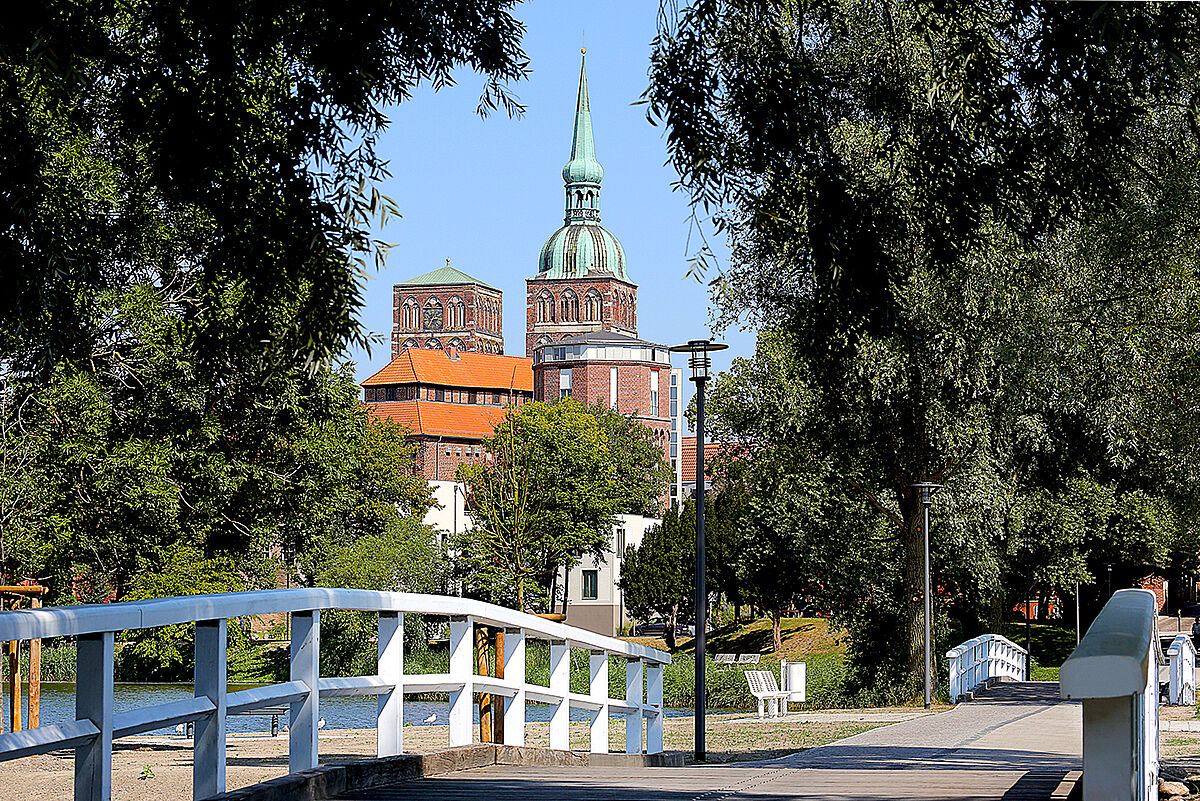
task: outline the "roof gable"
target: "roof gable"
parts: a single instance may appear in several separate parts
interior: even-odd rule
[[[503,356],[459,350],[455,359],[451,359],[445,351],[407,347],[395,356],[390,363],[363,382],[362,386],[415,383],[431,384],[440,386],[491,389],[508,389],[533,393],[532,358]]]
[[[468,285],[473,284],[497,291],[495,288],[448,265],[399,283],[398,286],[421,285]]]

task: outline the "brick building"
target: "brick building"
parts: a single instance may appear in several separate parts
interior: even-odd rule
[[[416,463],[418,472],[430,481],[453,481],[458,464],[476,460],[482,456],[481,441],[492,434],[496,425],[503,417],[506,405],[520,406],[534,397],[530,359],[451,350],[447,351],[407,348],[394,357],[389,364],[363,382],[365,403],[370,410],[381,418],[400,422],[412,431],[410,438],[418,444]]]
[[[450,349],[500,355],[504,353],[502,329],[502,292],[452,267],[448,258],[444,267],[394,285],[392,355],[397,355],[405,348]]]

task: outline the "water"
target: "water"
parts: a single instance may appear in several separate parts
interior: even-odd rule
[[[116,683],[114,687],[114,705],[116,713],[193,697],[193,686],[189,683]],[[375,696],[322,698],[320,702],[320,715],[326,719],[326,729],[375,728],[377,700]],[[71,683],[47,682],[42,684],[40,719],[42,725],[75,721],[75,685]],[[405,724],[432,725],[446,724],[449,706],[448,701],[428,701],[406,700],[404,708]],[[270,732],[270,717],[236,715],[227,717],[227,732]],[[549,722],[552,710],[550,705],[528,703],[526,707],[526,720],[530,722]],[[574,721],[589,721],[589,713],[582,709],[571,709],[569,718]],[[666,717],[679,717],[692,715],[692,709],[667,708]],[[232,685],[228,686],[231,692],[255,685]],[[163,729],[152,733],[173,734],[175,729]],[[22,720],[27,720],[27,688],[24,697],[26,710]],[[286,714],[280,721],[281,728],[287,724]],[[8,720],[5,713],[0,732]],[[478,706],[473,713],[478,724]]]

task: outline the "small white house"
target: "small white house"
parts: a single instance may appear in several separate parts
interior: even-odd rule
[[[647,529],[661,522],[659,519],[633,515],[621,515],[611,535],[608,551],[603,561],[587,556],[570,569],[567,585],[567,624],[610,636],[618,633],[621,626],[631,622],[626,612],[621,591],[617,584],[626,548],[639,546]],[[565,571],[559,571],[559,587],[563,584]],[[561,611],[560,606],[553,611]]]

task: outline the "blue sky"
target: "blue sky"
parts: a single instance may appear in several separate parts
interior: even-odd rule
[[[646,122],[645,107],[632,105],[646,88],[650,43],[655,34],[657,1],[581,2],[574,0],[534,0],[517,7],[517,16],[526,24],[525,51],[531,60],[532,76],[511,88],[528,110],[522,118],[512,119],[498,112],[483,120],[474,113],[484,79],[470,72],[460,72],[458,86],[435,93],[427,87],[390,112],[391,124],[378,146],[393,175],[380,189],[395,201],[403,216],[380,229],[381,239],[394,244],[384,269],[372,274],[362,321],[369,331],[385,335],[385,344],[351,353],[360,381],[385,365],[390,357],[391,285],[442,266],[449,257],[453,266],[504,291],[505,353],[524,356],[525,279],[534,275],[542,243],[563,223],[562,167],[568,158],[579,72],[581,41],[586,37],[589,91],[597,157],[605,169],[601,205],[603,224],[623,243],[630,277],[639,287],[639,335],[667,345],[710,334],[709,288],[685,276],[695,237],[689,245],[689,211],[686,195],[670,190],[676,175],[668,165],[662,130]],[[753,335],[732,330],[721,335],[731,348],[714,358],[714,369],[725,369],[732,357],[752,354]],[[686,366],[678,355],[674,365]]]

